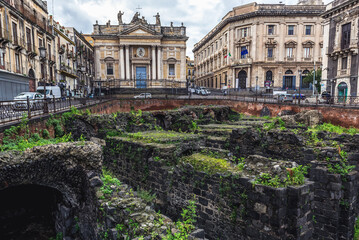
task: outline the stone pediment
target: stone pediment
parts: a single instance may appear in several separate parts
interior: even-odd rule
[[[290,47],[295,48],[297,44],[298,43],[292,40],[290,40],[286,42],[285,45],[286,47]]]
[[[121,35],[134,36],[150,36],[157,35],[156,31],[155,31],[140,24],[141,25],[136,25],[120,33]]]
[[[303,47],[312,47],[316,44],[312,41],[308,40],[302,43]]]

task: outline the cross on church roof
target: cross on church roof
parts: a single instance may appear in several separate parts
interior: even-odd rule
[[[142,9],[139,4],[137,8],[135,9],[137,10],[141,10]]]

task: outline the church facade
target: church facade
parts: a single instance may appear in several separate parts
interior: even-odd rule
[[[133,17],[131,22],[127,24],[122,21],[122,17],[124,13],[120,11],[118,14],[118,24],[113,26],[109,20],[106,25],[100,25],[96,22],[92,36],[94,43],[95,65],[95,84],[103,89],[122,88],[186,88],[186,42],[188,39],[185,26],[174,27],[172,22],[170,26],[161,26],[160,14],[155,15],[156,23],[151,24],[137,12]]]

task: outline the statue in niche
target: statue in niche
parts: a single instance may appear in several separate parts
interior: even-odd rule
[[[108,28],[112,25],[111,24],[110,20],[108,20],[107,24],[106,24]]]
[[[124,12],[121,12],[121,9],[118,14],[118,20],[119,24],[123,24],[122,17],[124,14]]]
[[[137,12],[136,12],[131,22],[131,23],[135,23],[139,21],[140,19],[139,18],[140,14]]]
[[[153,16],[156,18],[156,25],[161,25],[160,16],[158,12],[157,15]]]

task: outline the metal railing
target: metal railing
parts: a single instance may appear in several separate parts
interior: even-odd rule
[[[56,98],[38,99],[34,100],[29,98],[22,100],[4,101],[0,101],[0,125],[5,123],[17,121],[21,120],[24,116],[28,119],[30,119],[37,116],[41,116],[63,111],[68,110],[72,107],[76,107],[79,108],[99,103],[107,98],[104,97],[100,98],[79,98],[65,97],[67,98],[54,99]]]
[[[44,116],[68,110],[72,107],[81,108],[100,103],[106,100],[114,100],[118,99],[125,100],[134,100],[136,99],[140,101],[135,103],[136,105],[149,104],[148,100],[164,99],[165,100],[191,100],[195,101],[200,100],[225,100],[256,103],[267,103],[285,105],[294,105],[318,107],[322,106],[350,108],[359,108],[359,97],[347,97],[343,96],[325,97],[321,97],[317,96],[299,100],[299,99],[292,98],[284,99],[280,97],[273,98],[273,95],[265,95],[245,94],[241,92],[231,91],[224,93],[219,90],[213,90],[211,94],[207,96],[200,95],[183,91],[179,94],[171,93],[165,91],[153,93],[150,97],[143,98],[137,93],[131,93],[107,95],[93,98],[78,98],[68,97],[59,99],[51,98],[34,100],[30,99],[11,101],[0,101],[0,125],[7,123],[20,121],[24,116],[29,119],[38,116]]]

